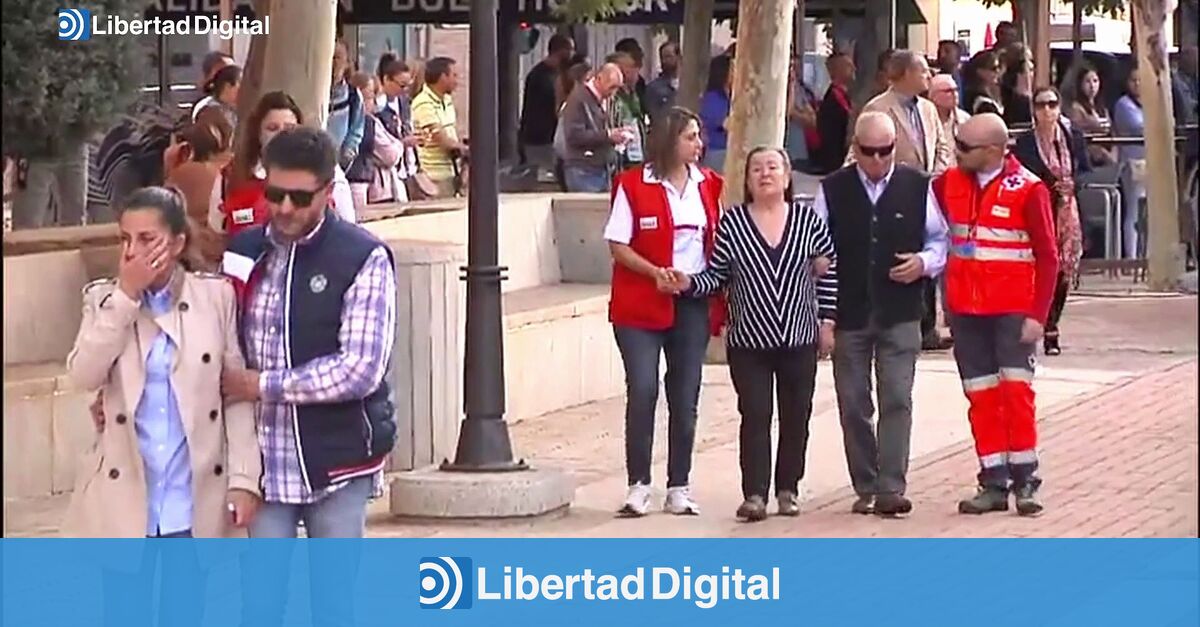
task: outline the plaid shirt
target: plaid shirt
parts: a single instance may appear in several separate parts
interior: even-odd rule
[[[297,448],[294,419],[296,405],[346,401],[362,389],[375,390],[383,380],[387,370],[394,339],[396,283],[393,267],[385,249],[381,245],[371,253],[344,297],[339,336],[340,351],[291,368],[287,362],[284,327],[286,275],[292,246],[305,246],[320,228],[320,223],[309,235],[294,244],[280,243],[267,232],[272,244],[263,263],[262,273],[250,294],[244,322],[248,367],[260,371],[261,400],[258,406],[258,438],[263,457],[263,496],[265,501],[292,504],[312,503],[345,486],[345,482],[331,485],[318,493],[311,492],[304,480]],[[381,493],[382,472],[374,475],[375,493]],[[304,333],[305,329],[293,329],[292,333]]]

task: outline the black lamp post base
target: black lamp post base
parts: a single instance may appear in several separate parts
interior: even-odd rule
[[[529,466],[523,459],[514,461],[506,422],[499,415],[479,418],[468,416],[461,425],[454,462],[444,461],[439,468],[444,471],[459,472],[504,472],[528,470]]]

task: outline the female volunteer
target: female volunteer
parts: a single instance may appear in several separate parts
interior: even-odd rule
[[[189,273],[187,257],[191,241],[182,194],[172,189],[154,187],[135,190],[118,216],[122,247],[118,277],[93,283],[84,290],[83,319],[74,347],[67,360],[68,376],[81,388],[101,391],[103,410],[97,417],[97,440],[81,464],[65,528],[67,535],[91,537],[217,537],[243,535],[259,504],[261,460],[254,423],[254,406],[249,403],[225,404],[220,391],[222,369],[244,367],[238,343],[233,286],[218,275]]]
[[[838,285],[830,264],[835,259],[833,241],[824,222],[814,211],[792,200],[790,160],[782,149],[758,147],[748,155],[745,177],[747,203],[727,209],[717,226],[714,251],[707,270],[683,279],[686,294],[707,295],[729,286],[730,326],[727,335],[728,361],[741,415],[739,443],[744,501],[735,514],[741,519],[759,522],[767,517],[766,503],[771,483],[771,424],[777,395],[779,410],[779,438],[774,480],[779,515],[799,515],[799,483],[803,478],[819,351],[827,356],[833,348],[833,327],[820,321],[835,319]]]
[[[1054,213],[1059,261],[1058,283],[1045,329],[1043,341],[1045,355],[1061,354],[1059,324],[1069,291],[1076,285],[1083,248],[1081,220],[1077,202],[1076,180],[1079,175],[1092,170],[1084,137],[1063,115],[1059,91],[1052,87],[1041,87],[1033,94],[1034,118],[1034,131],[1018,138],[1014,152],[1022,164],[1045,182],[1050,191]]]
[[[212,189],[208,212],[209,226],[215,231],[233,235],[247,228],[264,224],[269,220],[269,213],[264,195],[266,174],[261,164],[261,155],[268,142],[280,132],[303,124],[303,114],[292,98],[284,92],[276,91],[264,94],[251,112],[233,162],[217,179]],[[338,167],[333,181],[332,208],[339,217],[352,223],[356,220],[352,194],[344,172]]]
[[[619,512],[630,517],[647,514],[651,493],[651,462],[660,355],[665,352],[667,367],[665,383],[669,412],[669,442],[666,511],[675,514],[699,514],[699,508],[690,495],[689,479],[702,368],[708,340],[719,320],[710,316],[708,299],[677,295],[672,267],[691,274],[705,270],[711,253],[723,182],[717,173],[697,166],[703,150],[700,121],[692,111],[673,107],[651,133],[645,164],[620,173],[615,180],[612,210],[605,232],[614,260],[610,316],[626,373],[627,399],[625,422],[629,493]]]

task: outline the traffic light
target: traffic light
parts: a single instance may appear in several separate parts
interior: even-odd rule
[[[520,22],[517,39],[517,47],[519,54],[525,55],[535,49],[540,39],[540,31],[528,22]]]

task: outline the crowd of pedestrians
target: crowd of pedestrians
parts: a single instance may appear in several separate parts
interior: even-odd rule
[[[676,106],[679,47],[661,45],[662,73],[646,83],[642,48],[627,39],[595,69],[561,36],[530,75],[520,138],[525,159],[559,173],[569,191],[611,192],[611,212],[603,234],[613,257],[611,320],[626,374],[625,451],[629,489],[618,513],[636,517],[650,512],[654,424],[662,358],[668,411],[667,512],[699,515],[690,480],[703,361],[710,338],[724,333],[742,423],[739,440],[743,501],[735,516],[748,522],[765,519],[772,494],[781,515],[799,515],[817,361],[830,356],[856,513],[903,517],[913,509],[905,495],[916,359],[922,349],[954,349],[980,465],[978,492],[958,504],[964,515],[1006,510],[1012,494],[1020,515],[1041,513],[1032,379],[1037,341],[1048,356],[1062,352],[1059,325],[1068,293],[1077,282],[1083,239],[1077,196],[1080,176],[1115,156],[1088,148],[1082,131],[1141,124],[1136,76],[1108,122],[1095,71],[1080,71],[1069,106],[1055,87],[1028,88],[992,78],[1014,46],[959,68],[955,45],[939,49],[936,77],[924,55],[891,50],[881,64],[879,93],[857,106],[850,93],[856,67],[845,54],[827,59],[832,85],[820,101],[793,70],[785,143],[751,149],[744,163],[743,203],[722,208],[734,50],[714,57],[698,112]],[[85,287],[82,321],[67,373],[81,387],[99,392],[91,409],[98,439],[80,473],[66,530],[73,535],[176,537],[200,536],[357,537],[364,531],[367,500],[380,494],[383,466],[397,435],[387,374],[394,340],[396,285],[390,249],[355,223],[369,204],[462,193],[470,145],[458,130],[453,97],[460,80],[455,60],[439,56],[417,66],[384,54],[373,73],[355,72],[341,43],[335,49],[326,128],[305,127],[301,109],[286,92],[264,93],[239,126],[235,110],[241,71],[221,54],[204,65],[206,96],[171,135],[160,164],[166,186],[145,186],[123,197],[116,216],[121,238],[118,275]],[[792,171],[815,164],[830,168],[811,204],[793,194]],[[1026,98],[1031,130],[1010,147],[1010,136],[1014,98]],[[936,334],[939,289],[954,341]],[[781,423],[772,473],[771,421],[777,405]]]

